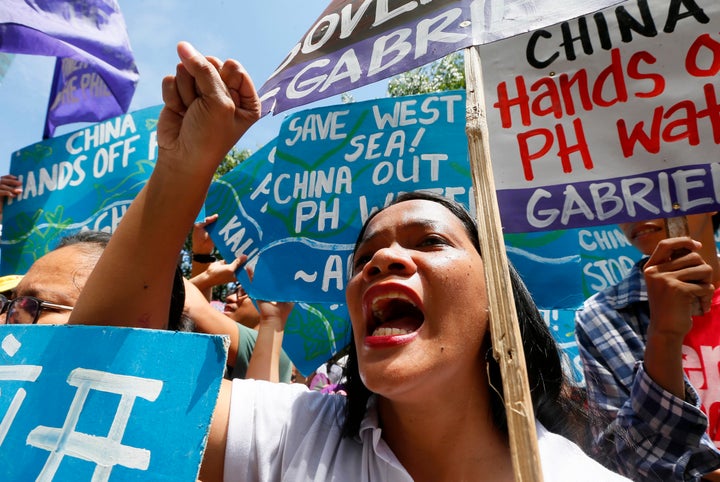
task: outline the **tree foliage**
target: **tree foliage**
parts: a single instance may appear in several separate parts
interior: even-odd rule
[[[388,84],[388,93],[389,97],[395,97],[444,91],[465,89],[464,60],[462,52],[455,52],[434,62],[393,77]]]
[[[216,180],[225,175],[245,160],[251,155],[251,151],[248,149],[239,150],[234,147],[225,157],[213,176],[213,180]]]

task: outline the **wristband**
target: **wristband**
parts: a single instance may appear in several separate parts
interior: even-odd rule
[[[193,253],[192,256],[192,261],[200,263],[211,263],[215,261],[216,261],[216,257],[210,254],[199,254]]]

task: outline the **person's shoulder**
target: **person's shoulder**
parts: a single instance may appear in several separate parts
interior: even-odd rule
[[[622,280],[615,284],[611,285],[587,298],[581,307],[577,311],[576,319],[582,319],[588,316],[596,316],[598,312],[613,310],[620,310],[633,303],[646,300],[647,298],[641,262],[636,263]]]
[[[574,443],[562,436],[549,431],[537,421],[536,425],[538,440],[538,445],[544,478],[545,480],[574,482],[583,480],[620,482],[630,480],[607,468],[586,454]]]
[[[264,414],[274,413],[288,415],[281,417],[284,421],[277,420],[278,423],[292,423],[295,428],[304,427],[307,431],[316,423],[322,423],[330,421],[339,427],[344,416],[346,400],[346,396],[326,394],[311,390],[302,383],[275,383],[263,380],[243,379],[236,379],[232,381],[233,406],[251,410]]]

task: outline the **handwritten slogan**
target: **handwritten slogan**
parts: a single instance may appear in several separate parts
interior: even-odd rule
[[[0,272],[4,274],[24,273],[35,260],[53,248],[61,237],[85,229],[99,230],[112,233],[130,204],[150,176],[155,163],[157,149],[156,138],[156,126],[161,106],[156,106],[111,119],[68,134],[37,143],[14,153],[11,162],[10,172],[18,176],[22,183],[23,193],[18,198],[8,201],[4,209],[4,219],[13,221],[3,223]]]
[[[275,237],[272,233],[282,233],[286,231],[284,223],[268,211],[276,149],[275,139],[259,150],[226,175],[211,184],[203,211],[209,214],[218,214],[218,220],[207,228],[218,250],[227,261],[244,254],[249,257],[248,265],[254,269],[258,259],[257,255],[265,244]],[[350,340],[350,324],[343,298],[333,303],[307,303],[299,299],[288,319],[283,340],[283,347],[297,369],[304,375],[309,374],[348,344]],[[274,276],[259,274],[250,279],[246,270],[242,268],[236,272],[237,279],[251,298],[275,300],[281,299],[285,287],[278,283]]]
[[[616,7],[481,47],[490,134],[490,145],[503,227],[507,232],[523,232],[588,226],[709,211],[720,209],[720,166],[717,162],[720,139],[720,105],[717,100],[720,63],[720,4],[714,0],[678,1],[656,0],[633,0]]]
[[[348,261],[360,227],[371,213],[387,204],[400,192],[431,189],[469,205],[471,198],[466,138],[464,132],[464,95],[460,92],[443,93],[349,104],[305,111],[288,117],[284,123],[277,141],[272,181],[269,187],[268,212],[282,224],[283,230],[266,241],[258,256],[255,273],[258,278],[275,277],[277,286],[283,286],[283,298],[325,303],[343,300]]]
[[[302,373],[309,373],[349,342],[350,328],[343,294],[348,261],[361,224],[370,214],[394,199],[397,193],[428,188],[452,197],[469,208],[473,206],[466,137],[464,131],[464,92],[451,92],[440,95],[430,94],[308,110],[288,118],[278,137],[210,186],[204,212],[219,214],[218,221],[207,228],[225,260],[246,254],[255,274],[252,282],[243,268],[235,274],[253,299],[288,300],[297,302],[287,324],[283,347]],[[515,264],[540,308],[561,311],[546,318],[558,340],[572,350],[574,340],[567,334],[572,324],[571,310],[581,305],[586,297],[622,279],[640,254],[629,245],[619,228],[608,226],[548,232],[507,234],[505,238],[509,259]],[[569,363],[578,355],[568,351]]]
[[[600,9],[619,2],[621,0],[586,0],[564,1],[561,6],[554,0],[367,0],[360,1],[333,0],[302,38],[294,47],[259,91],[263,104],[263,114],[271,111],[276,113],[317,100],[333,96],[420,66],[463,48],[504,38]]]
[[[121,328],[68,326],[1,325],[0,330],[0,463],[4,480],[95,481],[196,480],[227,356],[227,341],[221,337],[195,334]]]
[[[617,283],[627,275],[634,264],[641,257],[641,253],[631,245],[619,227],[615,226],[598,226],[593,227],[543,232],[505,234],[504,239],[508,257],[522,277],[538,306],[545,309],[570,309],[579,307],[588,297]]]

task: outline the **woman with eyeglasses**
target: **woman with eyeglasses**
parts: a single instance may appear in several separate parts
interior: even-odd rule
[[[110,238],[108,233],[85,231],[61,239],[58,247],[36,260],[15,288],[13,299],[1,298],[3,321],[8,324],[66,324],[81,291]]]
[[[105,232],[85,230],[61,238],[56,248],[38,259],[34,262],[15,288],[12,300],[0,295],[0,322],[8,324],[36,324],[59,325],[68,323],[70,315],[89,276],[109,242],[111,235]],[[166,323],[158,328],[192,332],[192,322],[182,313],[185,296],[181,273],[176,268],[171,284],[171,301]]]

